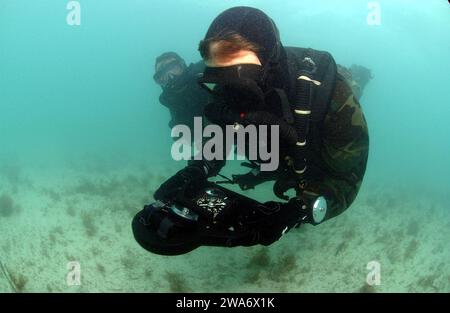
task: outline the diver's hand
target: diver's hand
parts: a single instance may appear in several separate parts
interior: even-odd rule
[[[258,227],[259,233],[258,243],[267,246],[272,244],[280,239],[285,234],[295,227],[300,225],[305,220],[307,215],[303,201],[297,198],[293,198],[287,203],[271,202],[265,203],[265,206],[272,208],[275,212],[263,220]]]
[[[173,176],[161,185],[154,195],[154,200],[167,201],[171,201],[175,199],[178,195],[184,195],[188,192],[192,190],[195,186],[200,184],[207,180],[206,174],[202,168],[198,166],[188,166]]]
[[[234,125],[236,122],[241,121],[241,113],[237,110],[231,108],[229,104],[224,101],[215,101],[209,103],[204,110],[204,115],[211,123],[219,125]]]
[[[252,172],[249,172],[249,173],[241,175],[234,175],[232,176],[234,183],[238,184],[241,189],[242,190],[246,191],[247,190],[254,189],[257,185],[261,183],[260,179]]]
[[[288,172],[285,172],[278,178],[273,187],[274,194],[279,198],[286,201],[290,198],[284,194],[291,189],[293,189],[297,190],[299,185],[299,182],[297,177]]]
[[[260,171],[259,166],[254,164],[244,162],[240,165],[252,169],[249,173],[241,175],[232,175],[234,183],[238,184],[243,191],[253,189],[257,186],[263,183],[268,181],[275,180],[278,176],[276,171],[272,172],[268,172]]]

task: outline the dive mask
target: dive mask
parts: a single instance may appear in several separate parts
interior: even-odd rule
[[[261,87],[263,80],[263,67],[255,64],[241,64],[237,65],[224,67],[206,67],[203,74],[198,80],[199,84],[208,91],[216,96],[221,97],[231,104],[237,109],[248,110],[253,110],[260,109],[264,104],[264,93]]]
[[[175,60],[173,60],[173,61],[163,65],[159,68],[153,77],[153,78],[157,84],[163,87],[163,88],[168,86],[173,82],[175,78],[181,75],[183,71],[183,67]]]

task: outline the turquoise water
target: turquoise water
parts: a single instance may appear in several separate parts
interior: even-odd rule
[[[369,1],[358,0],[346,1],[216,1],[184,0],[153,1],[81,0],[81,26],[69,26],[66,21],[68,1],[0,0],[0,260],[5,270],[0,272],[0,292],[14,291],[6,276],[13,280],[17,291],[35,292],[176,291],[323,291],[450,292],[450,286],[450,206],[449,74],[450,70],[450,5],[445,0],[413,1],[375,1],[381,8],[381,25],[368,26]],[[371,151],[367,174],[359,198],[345,214],[318,227],[304,226],[269,248],[240,248],[234,249],[202,248],[186,256],[171,258],[155,256],[144,251],[134,242],[129,225],[132,217],[144,204],[151,202],[154,189],[183,165],[172,160],[170,154],[172,140],[167,125],[169,114],[158,102],[160,90],[152,81],[154,59],[167,50],[176,51],[189,62],[199,61],[197,46],[212,21],[221,11],[236,5],[250,5],[264,10],[278,24],[284,45],[310,47],[330,51],[342,65],[361,64],[372,69],[375,79],[369,84],[361,101],[370,127]],[[366,287],[367,263],[377,261],[381,266],[381,286]],[[67,285],[68,262],[77,261],[81,269],[81,285]],[[262,200],[271,198],[269,184],[247,194]]]

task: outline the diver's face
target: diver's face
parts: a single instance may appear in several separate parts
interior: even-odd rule
[[[216,42],[210,46],[210,55],[213,57],[210,59],[205,61],[206,66],[211,67],[223,67],[232,66],[240,64],[251,64],[262,65],[260,60],[255,52],[247,50],[241,50],[233,54],[229,55],[225,57],[219,57],[217,53],[218,44]]]
[[[255,52],[248,50],[241,50],[233,54],[224,56],[223,54],[215,53],[214,43],[210,48],[210,59],[205,61],[206,69],[203,76],[204,81],[202,85],[215,95],[216,99],[220,99],[227,102],[234,108],[242,111],[250,109],[261,108],[264,102],[264,92],[258,84],[261,78],[262,72],[262,65],[260,60]],[[216,69],[215,71],[207,70],[212,68]]]
[[[181,65],[174,59],[170,59],[159,63],[156,67],[156,73],[157,73],[154,78],[155,78],[156,83],[163,87],[163,88],[168,86],[170,82],[174,81],[175,79],[183,74],[183,69]]]

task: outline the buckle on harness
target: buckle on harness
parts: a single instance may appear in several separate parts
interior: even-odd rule
[[[299,77],[298,76],[298,80],[304,80],[312,83],[317,86],[321,86],[322,83],[316,80],[314,80],[304,75],[303,75]]]
[[[296,170],[295,168],[295,173],[299,175],[300,175],[304,174],[307,170],[308,167],[306,165],[303,170]]]
[[[312,69],[309,71],[312,75],[313,74],[317,71],[317,66],[313,59],[309,57],[305,57],[303,60],[303,63],[307,63]]]
[[[295,113],[299,115],[311,115],[312,111],[310,110],[295,110]]]

